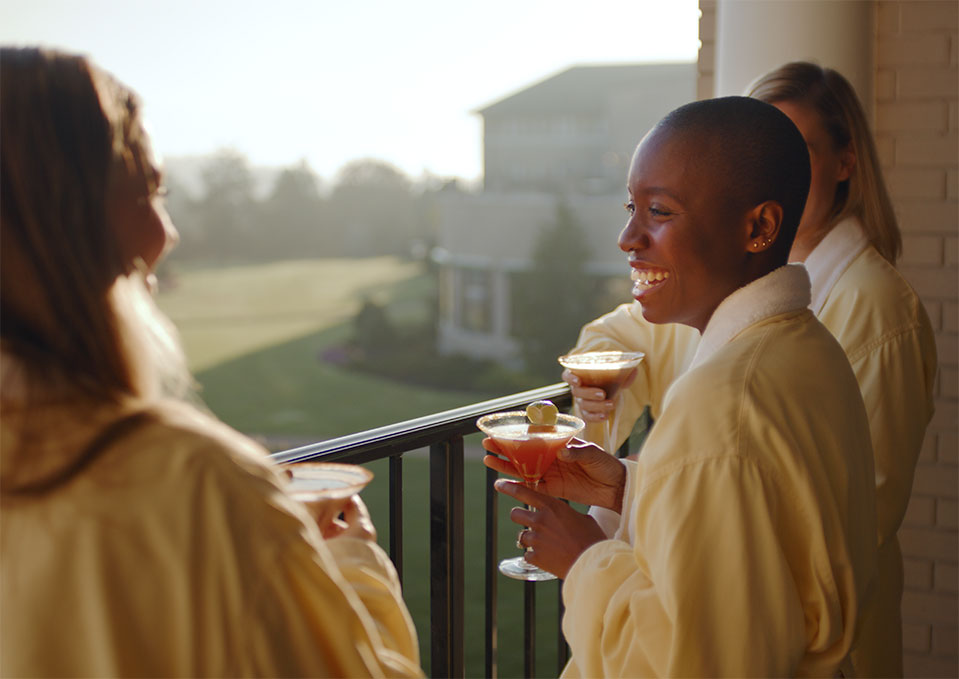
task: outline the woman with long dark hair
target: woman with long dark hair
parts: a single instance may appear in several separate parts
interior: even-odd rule
[[[392,564],[375,542],[375,531],[358,497],[341,507],[345,521],[316,520],[285,491],[286,480],[259,446],[189,403],[190,380],[173,328],[155,306],[150,293],[155,267],[177,237],[163,204],[163,177],[140,119],[138,97],[83,56],[36,49],[0,50],[0,235],[0,370],[0,462],[0,551],[0,676],[419,676],[417,640]]]

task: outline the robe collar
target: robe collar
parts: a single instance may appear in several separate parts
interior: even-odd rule
[[[690,369],[702,364],[724,345],[749,326],[768,317],[806,308],[810,302],[810,280],[806,268],[800,264],[787,264],[735,291],[722,301],[713,313],[703,333]]]
[[[818,316],[822,309],[828,296],[839,277],[843,274],[850,264],[868,245],[868,241],[857,218],[851,216],[841,221],[833,227],[807,257],[804,263],[811,279],[811,297],[810,310]]]

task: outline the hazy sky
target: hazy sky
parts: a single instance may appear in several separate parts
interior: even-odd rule
[[[158,150],[165,155],[194,155],[232,146],[256,164],[289,165],[304,159],[325,179],[330,179],[346,161],[362,157],[384,158],[415,178],[425,172],[471,179],[481,174],[481,124],[475,110],[574,64],[696,60],[698,45],[698,0],[259,0],[0,0],[0,41],[4,44],[42,44],[84,52],[142,94]]]

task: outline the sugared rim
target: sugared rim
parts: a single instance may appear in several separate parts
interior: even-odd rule
[[[595,367],[617,363],[624,363],[631,367],[638,364],[646,355],[642,352],[610,351],[595,351],[572,354],[568,354],[558,357],[558,361],[563,367],[574,368]]]
[[[337,498],[348,497],[361,491],[372,479],[374,475],[370,470],[358,465],[339,463],[309,462],[283,464],[284,469],[290,477],[289,492],[295,495],[322,494],[327,497]]]
[[[505,424],[507,420],[512,424],[530,424],[525,411],[503,411],[482,416],[477,421],[477,427],[486,435],[495,438],[494,423]],[[580,417],[560,412],[557,416],[557,424],[573,428],[572,434],[568,430],[553,432],[539,432],[537,436],[546,438],[575,437],[582,433],[585,423]]]

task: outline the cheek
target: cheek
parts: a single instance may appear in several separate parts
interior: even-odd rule
[[[178,234],[166,210],[162,206],[151,211],[151,218],[144,222],[143,242],[140,254],[149,268],[153,269],[162,257],[178,241]]]
[[[139,257],[151,271],[163,255],[177,239],[177,234],[164,209],[150,206],[136,206],[136,208],[118,211],[114,223],[121,252],[127,266],[131,266]]]

